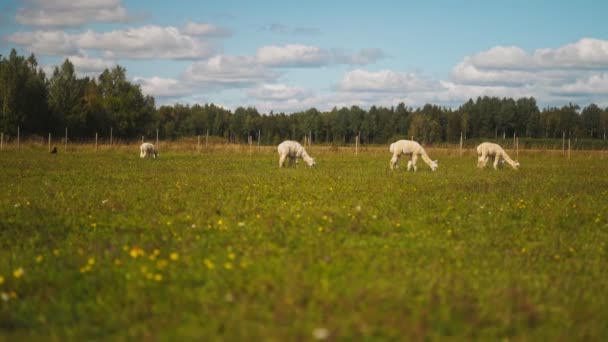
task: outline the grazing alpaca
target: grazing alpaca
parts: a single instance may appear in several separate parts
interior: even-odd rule
[[[286,158],[289,158],[289,166],[293,166],[294,162],[297,164],[297,159],[302,159],[311,167],[316,164],[313,158],[310,157],[300,143],[293,141],[287,140],[278,145],[277,149],[280,156],[279,167],[285,166]]]
[[[417,172],[417,167],[416,163],[419,156],[421,156],[425,163],[434,171],[438,168],[438,162],[436,159],[435,161],[431,160],[423,148],[418,142],[407,140],[400,140],[390,145],[389,150],[393,155],[390,161],[390,166],[391,170],[398,167],[398,161],[402,155],[410,155],[412,160],[408,161],[408,166],[407,171],[411,170],[412,168]]]
[[[150,143],[142,143],[140,147],[140,157],[143,158],[149,157],[150,158],[158,158],[158,153],[154,145]]]
[[[518,161],[513,161],[507,154],[501,146],[497,144],[488,142],[484,142],[477,147],[478,161],[477,167],[481,168],[485,168],[490,157],[494,159],[493,165],[494,169],[498,169],[499,162],[502,165],[505,161],[511,165],[514,169],[518,169],[520,165]]]

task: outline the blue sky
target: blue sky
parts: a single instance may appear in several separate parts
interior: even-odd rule
[[[24,0],[2,0],[0,4],[0,51],[4,56],[14,47],[22,54],[34,53],[48,73],[66,58],[72,60],[80,76],[97,76],[103,69],[119,64],[125,67],[131,81],[140,84],[145,93],[155,96],[158,104],[214,103],[233,109],[239,106],[255,106],[261,112],[292,112],[314,107],[326,111],[335,106],[392,106],[402,102],[414,108],[429,103],[455,107],[476,96],[521,97],[535,96],[540,106],[574,103],[584,106],[593,103],[608,107],[608,26],[605,21],[608,5],[605,1],[318,1],[224,1]]]

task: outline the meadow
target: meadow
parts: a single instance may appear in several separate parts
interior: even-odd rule
[[[244,146],[204,149],[161,148],[159,160],[140,160],[137,145],[94,151],[91,145],[49,155],[43,145],[0,151],[0,340],[341,340],[563,340],[608,340],[608,153],[574,151],[569,159],[559,151],[520,151],[521,169],[479,170],[471,149],[462,156],[454,149],[426,149],[432,159],[439,159],[439,169],[434,173],[419,159],[417,173],[405,171],[405,161],[397,171],[390,172],[388,147],[364,148],[356,156],[352,149],[311,146],[307,152],[318,161],[315,168],[278,169],[278,155],[273,147],[251,150]]]

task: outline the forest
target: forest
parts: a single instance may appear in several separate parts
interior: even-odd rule
[[[21,134],[44,136],[49,133],[60,134],[67,128],[71,137],[87,139],[97,134],[108,135],[111,129],[114,135],[125,139],[137,139],[143,135],[154,136],[157,130],[163,139],[176,139],[204,134],[221,137],[233,142],[247,142],[249,137],[264,144],[275,144],[285,139],[300,139],[308,134],[315,143],[352,144],[358,134],[363,144],[383,144],[399,138],[410,137],[427,144],[459,141],[462,132],[465,138],[492,138],[518,136],[529,138],[555,138],[606,139],[608,124],[608,109],[592,104],[582,108],[572,103],[559,107],[546,107],[540,110],[534,97],[515,98],[481,97],[470,99],[455,109],[429,104],[415,109],[401,102],[395,107],[373,106],[367,109],[354,106],[321,111],[315,108],[293,113],[259,113],[255,107],[239,107],[232,111],[214,104],[194,105],[179,104],[156,106],[154,97],[143,94],[140,86],[129,81],[126,69],[118,65],[111,69],[106,69],[97,78],[79,77],[68,58],[48,76],[38,64],[35,55],[21,56],[13,49],[8,57],[0,55],[0,130],[7,137],[15,136],[19,127]]]

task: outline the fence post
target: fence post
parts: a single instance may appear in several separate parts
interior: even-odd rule
[[[17,130],[17,149],[20,150],[20,128],[18,125]]]
[[[209,131],[207,128],[206,135],[206,149],[208,149],[208,143],[209,135]]]
[[[2,151],[3,147],[3,132],[1,132],[0,135],[0,151]]]
[[[113,142],[113,129],[111,126],[110,131],[110,146],[112,146]]]
[[[571,152],[571,138],[569,138],[568,143],[568,160],[570,160]]]
[[[197,135],[197,153],[200,153],[200,135],[201,134]]]
[[[64,147],[64,151],[67,152],[67,148],[68,134],[68,129],[66,125],[65,130],[65,134]]]
[[[460,157],[462,157],[463,151],[463,134],[461,130],[460,141],[459,153]]]
[[[355,145],[355,154],[357,157],[358,153],[358,149],[359,139],[359,135],[356,136]]]
[[[48,148],[50,154],[51,151],[51,134],[49,131],[48,138]]]
[[[98,134],[96,131],[95,136],[95,151],[97,154],[98,148]]]
[[[159,129],[156,129],[156,148],[159,152],[160,149],[159,142]]]

